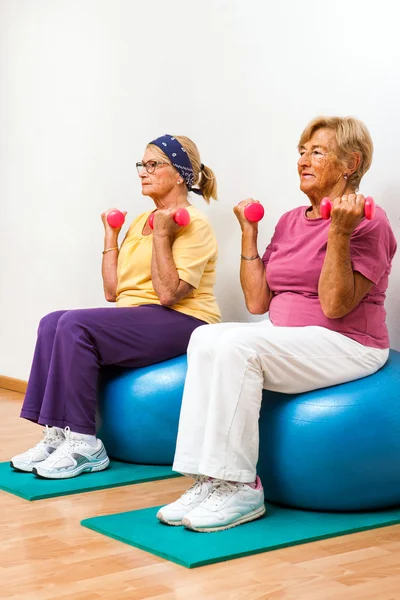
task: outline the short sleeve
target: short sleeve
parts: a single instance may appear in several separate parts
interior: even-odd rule
[[[191,220],[189,225],[181,230],[173,244],[172,249],[173,258],[178,272],[179,278],[197,289],[199,285],[204,272],[209,261],[216,261],[217,257],[217,244],[215,236],[211,226],[207,220],[196,217]]]
[[[268,245],[262,257],[262,260],[265,268],[266,268],[273,250],[273,242],[271,239],[271,241]]]
[[[359,272],[365,277],[375,284],[377,284],[383,276],[389,272],[391,263],[397,247],[395,238],[389,223],[384,212],[378,211],[375,219],[371,221],[364,220],[354,232],[351,238],[350,245],[350,254],[353,271]]]
[[[285,222],[287,218],[287,213],[285,213],[279,220],[275,228],[274,233],[269,244],[267,246],[262,258],[265,269],[269,261],[272,253],[274,249],[274,242],[281,236],[281,232],[285,230]]]

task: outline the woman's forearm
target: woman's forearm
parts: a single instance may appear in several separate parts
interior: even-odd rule
[[[269,288],[267,283],[264,264],[258,254],[257,243],[257,232],[253,230],[247,232],[243,232],[242,239],[242,254],[240,270],[240,279],[247,309],[253,314],[263,314],[267,312],[273,295]]]
[[[351,235],[346,234],[336,231],[331,227],[329,231],[326,255],[319,280],[318,289],[319,298],[323,312],[329,318],[339,318],[346,315],[353,303],[355,294],[355,280],[350,257],[350,243]]]
[[[107,251],[103,254],[102,265],[102,273],[104,294],[107,301],[111,302],[115,302],[117,289],[117,276],[118,250],[118,240],[117,236],[106,236],[104,242],[104,250]]]
[[[152,278],[153,286],[162,306],[171,306],[187,295],[188,291],[187,284],[181,281],[173,259],[172,248],[172,240],[169,236],[153,234],[152,271]]]

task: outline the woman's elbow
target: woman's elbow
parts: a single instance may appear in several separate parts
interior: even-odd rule
[[[265,304],[255,303],[251,303],[247,302],[249,303],[246,303],[247,310],[251,313],[249,314],[258,315],[262,315],[269,311],[268,310],[269,306],[263,305]]]
[[[246,307],[250,314],[257,315],[262,315],[268,312],[272,297],[272,294],[259,295],[247,294],[245,292],[245,299]]]
[[[188,289],[187,286],[180,286],[174,291],[172,290],[157,294],[161,305],[166,307],[170,307],[180,302],[189,296],[192,288]]]
[[[163,296],[159,296],[159,299],[161,306],[169,307],[174,305],[175,303],[176,305],[177,299],[174,297],[176,296],[166,295],[161,295]]]
[[[328,310],[324,310],[323,308],[323,313],[326,318],[331,319],[336,319],[343,315],[340,315],[334,311],[329,309]]]
[[[106,301],[111,303],[115,303],[116,301],[116,296],[117,295],[113,294],[106,293],[105,296]]]
[[[342,305],[326,304],[321,303],[321,308],[323,313],[326,318],[331,319],[338,319],[344,317],[350,311]]]

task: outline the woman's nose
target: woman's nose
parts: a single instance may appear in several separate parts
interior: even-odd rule
[[[299,166],[303,166],[309,164],[310,162],[310,158],[309,154],[304,152],[299,158],[298,160],[298,164]]]

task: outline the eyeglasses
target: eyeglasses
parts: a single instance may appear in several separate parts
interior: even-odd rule
[[[147,173],[150,174],[154,173],[157,167],[164,164],[168,165],[171,164],[165,161],[161,161],[149,160],[150,161],[143,162],[141,161],[136,163],[136,168],[138,172],[139,176],[140,175],[146,170]]]

